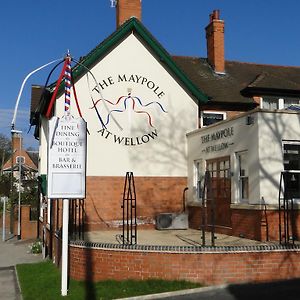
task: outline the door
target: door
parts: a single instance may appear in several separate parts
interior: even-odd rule
[[[212,198],[215,202],[214,207],[215,207],[214,212],[215,225],[220,226],[231,227],[231,212],[230,208],[231,200],[231,189],[230,162],[230,158],[228,155],[227,157],[223,157],[206,161],[206,169],[210,172],[211,178],[211,192]],[[208,211],[211,211],[211,203],[212,199],[207,203]],[[208,215],[208,220],[212,219]]]

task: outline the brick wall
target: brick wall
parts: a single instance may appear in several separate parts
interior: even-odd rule
[[[31,221],[30,218],[30,205],[22,205],[21,208],[21,239],[33,239],[37,238],[37,221]]]
[[[270,281],[296,278],[300,276],[300,257],[299,252],[288,251],[248,252],[220,253],[176,253],[136,251],[119,251],[87,248],[75,246],[70,246],[70,276],[77,280],[89,280],[96,281],[108,279],[122,280],[127,279],[132,279],[141,280],[153,278],[157,278],[171,280],[185,280],[203,283],[209,285],[214,284]]]
[[[158,213],[167,212],[180,212],[183,208],[183,193],[184,189],[187,185],[187,181],[186,177],[134,177],[137,202],[137,217],[141,223],[146,225],[153,224],[154,218]],[[122,222],[122,211],[121,206],[122,202],[125,179],[124,177],[101,177],[91,176],[87,178],[87,197],[85,201],[86,223],[86,230],[95,230],[103,228],[110,228],[117,227]]]
[[[235,236],[241,236],[250,239],[261,241],[279,241],[279,215],[278,210],[271,210],[263,211],[265,210],[243,209],[231,209],[231,230],[226,232],[221,228],[216,227],[216,233],[223,233]],[[194,207],[188,206],[189,216],[189,228],[199,229],[201,222],[201,207]],[[299,211],[294,211],[294,222],[290,222],[289,230],[291,235],[295,237],[299,240],[300,236],[300,232],[296,229],[300,227],[300,218]],[[283,223],[283,214],[282,217],[282,239],[284,230]]]

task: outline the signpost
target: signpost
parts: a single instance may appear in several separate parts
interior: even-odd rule
[[[69,199],[84,199],[86,194],[86,150],[87,128],[86,122],[82,118],[74,118],[70,113],[72,76],[71,59],[69,52],[65,59],[64,65],[53,94],[47,111],[46,116],[49,117],[59,86],[63,77],[65,82],[65,92],[64,115],[61,119],[55,116],[50,119],[48,123],[48,157],[47,180],[47,193],[48,199],[63,199],[63,215],[62,248],[62,266],[61,289],[61,296],[67,296],[68,270],[68,234],[69,212]],[[77,98],[74,86],[73,86],[76,103],[78,107]]]
[[[1,202],[3,202],[3,221],[2,236],[2,241],[5,241],[6,240],[5,235],[5,224],[6,208],[6,202],[8,201],[8,197],[1,197]]]
[[[62,296],[67,296],[68,268],[68,237],[69,203],[69,199],[85,198],[86,188],[85,175],[86,177],[86,122],[81,118],[76,119],[69,115],[66,115],[61,118],[54,117],[49,121],[48,160],[48,179],[47,184],[48,198],[56,199],[63,198],[63,220],[62,243],[62,271],[61,292]]]

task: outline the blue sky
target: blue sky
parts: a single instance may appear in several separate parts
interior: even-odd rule
[[[234,0],[142,0],[142,22],[170,54],[206,57],[206,44],[204,27],[208,24],[209,16],[213,9],[221,9],[221,19],[225,20],[225,59],[276,65],[300,66],[300,45],[299,22],[300,0],[273,0],[269,1],[255,0],[248,1]],[[64,56],[68,48],[75,59],[86,54],[116,29],[115,20],[115,9],[110,8],[110,0],[76,0],[68,1],[50,0],[17,0],[15,1],[2,1],[0,12],[0,37],[1,41],[0,54],[0,80],[1,84],[0,95],[0,132],[8,135],[14,107],[21,84],[26,75],[36,68],[50,61]],[[23,130],[24,134],[25,146],[35,145],[31,134],[27,134],[29,117],[30,95],[31,84],[43,84],[51,68],[33,75],[26,85],[21,100],[15,129]]]

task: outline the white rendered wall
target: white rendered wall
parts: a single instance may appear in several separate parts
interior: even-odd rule
[[[186,133],[197,128],[197,106],[191,98],[141,43],[132,33],[127,38],[96,65],[91,70],[99,83],[105,88],[101,90],[101,96],[93,89],[96,85],[91,76],[83,76],[75,85],[83,116],[87,122],[89,133],[88,137],[87,162],[87,176],[125,176],[127,171],[133,171],[135,176],[187,176]],[[146,106],[138,106],[139,102],[135,97],[135,110],[140,113],[132,111],[133,99],[127,99],[126,104],[127,110],[121,113],[115,112],[110,115],[115,117],[117,124],[111,118],[106,130],[99,132],[102,128],[96,113],[92,106],[91,93],[95,101],[101,98],[116,103],[121,96],[127,96],[130,91],[132,96],[138,97]],[[59,117],[63,115],[63,105],[64,101],[63,96],[57,100],[56,113]],[[106,122],[107,111],[101,100],[97,105],[99,112]],[[124,110],[124,98],[122,98],[123,104],[116,106],[106,102],[109,112],[113,109]],[[78,116],[73,95],[72,97],[71,110],[73,115]],[[150,84],[142,83],[142,78],[146,78]],[[133,79],[137,82],[130,80],[130,75],[134,75]],[[151,116],[152,127],[149,123],[149,116]],[[123,140],[121,144],[115,141],[119,139]],[[161,106],[156,103],[148,104],[152,102],[159,102]],[[163,112],[161,108],[162,106],[167,113]],[[153,137],[148,140],[149,134]],[[123,80],[119,79],[119,74]],[[139,83],[137,79],[140,75]],[[132,143],[137,145],[127,145]]]
[[[249,203],[257,203],[257,199],[259,199],[259,173],[257,156],[258,158],[258,141],[257,136],[258,130],[257,121],[250,125],[246,125],[246,115],[230,120],[224,121],[214,125],[194,131],[187,135],[188,143],[188,175],[189,197],[189,202],[194,202],[195,198],[194,194],[195,190],[193,175],[194,171],[194,161],[201,159],[205,162],[206,160],[228,156],[230,157],[231,175],[231,203],[239,203],[238,184],[239,173],[238,169],[238,165],[236,157],[236,153],[244,151],[248,151],[249,171],[249,184],[251,187],[249,193]],[[220,132],[225,129],[231,130],[233,135],[216,140],[211,140],[211,136],[215,133]],[[207,152],[206,148],[217,146],[224,143],[229,147],[220,150]],[[205,141],[205,136],[209,137],[210,141]]]
[[[292,112],[288,113],[281,113],[279,112],[275,113],[263,112],[258,115],[259,129],[259,160],[260,180],[261,194],[267,203],[276,204],[278,203],[278,197],[280,177],[280,172],[283,171],[283,163],[282,140],[300,140],[299,131],[300,133],[300,114]]]
[[[195,131],[188,134],[188,171],[189,201],[193,202],[195,199],[193,192],[195,190],[194,183],[194,161],[201,159],[204,161],[209,159],[226,156],[230,156],[232,174],[231,185],[231,203],[239,205],[238,182],[238,166],[236,156],[237,152],[244,151],[248,151],[249,183],[249,200],[246,204],[262,204],[262,196],[267,204],[277,204],[279,187],[280,173],[283,169],[282,140],[300,140],[299,132],[300,118],[299,114],[292,112],[270,112],[263,110],[248,114],[204,128]],[[226,128],[232,128],[234,133],[232,137],[223,139],[218,141],[213,141],[202,143],[201,137],[212,134]],[[207,147],[212,146],[221,142],[228,142],[233,145],[224,150],[208,153],[202,151]],[[246,125],[247,115],[250,115],[253,119],[253,124]]]

